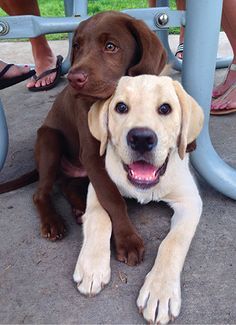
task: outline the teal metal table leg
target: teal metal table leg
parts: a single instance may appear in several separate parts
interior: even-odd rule
[[[88,2],[87,0],[75,1],[77,0],[64,0],[64,5],[65,13],[67,17],[80,17],[87,16],[87,12]],[[62,73],[65,74],[67,73],[70,67],[70,52],[72,47],[72,43],[73,33],[69,33],[69,49],[68,54],[66,58],[63,62],[62,67]]]
[[[168,55],[168,59],[172,66],[175,70],[180,71],[182,70],[182,60],[180,60],[176,57],[175,56],[170,48],[169,41],[169,33],[168,29],[162,29],[157,32],[158,37],[160,38],[166,50]],[[222,58],[217,58],[216,64],[216,68],[224,68],[228,67],[232,60],[232,57],[226,57]],[[167,0],[157,0],[156,3],[156,7],[169,7],[169,1]],[[185,15],[183,15],[181,23],[185,26]],[[202,17],[206,17],[204,13],[202,13]],[[204,12],[204,8],[202,8],[203,10]]]
[[[4,112],[2,104],[0,99],[0,170],[2,169],[7,155],[8,147],[8,130]]]
[[[185,51],[184,55],[182,79],[183,85],[187,92],[195,98],[203,108],[205,113],[205,117],[204,128],[198,140],[197,150],[193,153],[191,157],[193,165],[209,184],[219,191],[232,199],[236,199],[236,171],[224,162],[218,155],[214,149],[210,140],[208,127],[209,123],[209,115],[212,91],[214,79],[215,67],[222,8],[222,0],[187,0],[186,24],[185,37]],[[204,48],[204,51],[198,50]]]

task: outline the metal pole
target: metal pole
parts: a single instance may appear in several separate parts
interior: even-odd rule
[[[8,134],[8,130],[5,116],[2,104],[0,99],[0,170],[3,168],[7,154],[8,150],[8,145],[9,141]]]
[[[208,126],[209,122],[209,115],[214,78],[217,51],[222,9],[222,0],[187,0],[185,39],[185,48],[182,75],[182,83],[187,92],[195,98],[205,111],[205,118],[204,127],[198,140],[197,150],[191,156],[193,165],[199,173],[209,184],[222,193],[231,198],[236,199],[236,171],[222,160],[216,152],[213,147],[210,139]],[[204,52],[199,50],[204,48]]]

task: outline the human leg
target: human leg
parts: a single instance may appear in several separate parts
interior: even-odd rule
[[[236,90],[235,86],[236,82],[236,0],[224,0],[223,4],[222,21],[222,26],[227,36],[232,48],[233,52],[233,60],[227,72],[227,74],[224,80],[221,84],[214,88],[213,93],[213,97],[219,97],[212,101],[211,109],[211,113],[218,115],[229,113],[235,111],[236,105]]]
[[[156,0],[148,0],[148,3],[149,7],[156,7]]]
[[[183,58],[183,52],[184,34],[184,28],[182,25],[180,28],[179,43],[175,54],[178,58],[182,60]],[[176,0],[176,4],[177,10],[185,10],[185,0]],[[156,0],[148,0],[148,6],[151,7],[156,7]]]
[[[224,115],[236,112],[236,83],[234,83],[226,92],[226,93],[222,95],[218,98],[212,101],[211,108],[211,114],[214,115]]]
[[[35,70],[30,70],[29,66],[20,67],[16,65],[12,64],[8,64],[3,61],[0,60],[0,89],[3,89],[10,86],[14,85],[27,79],[28,79],[35,74]]]
[[[53,53],[44,35],[42,35],[35,38],[29,39],[32,47],[33,58],[34,56],[36,74],[39,75],[46,71],[50,69],[55,68],[57,60],[56,56]],[[22,1],[14,0],[0,0],[0,6],[4,11],[10,15],[31,15],[40,16],[40,11],[36,0],[27,1],[29,0],[20,0]],[[41,87],[52,83],[56,77],[56,71],[41,78],[40,80],[36,81],[32,79],[27,85],[28,88],[33,87]]]
[[[183,51],[184,35],[184,27],[182,26],[180,27],[179,44],[177,48],[176,55],[179,59],[183,59]],[[177,11],[178,10],[185,10],[185,0],[176,0]]]
[[[8,71],[4,74],[4,78],[11,78],[25,74],[29,72],[30,70],[29,66],[25,65],[27,66],[21,67],[16,65],[12,65]],[[7,65],[8,64],[1,60],[0,61],[0,74],[2,71]]]

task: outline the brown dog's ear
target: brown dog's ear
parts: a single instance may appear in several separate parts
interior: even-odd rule
[[[140,52],[139,54],[140,58],[136,65],[132,66],[128,71],[128,76],[134,76],[142,74],[148,74],[159,75],[165,65],[167,61],[167,56],[164,48],[161,42],[154,32],[150,30],[148,26],[142,21],[133,19],[128,22],[128,27],[131,32],[135,38]]]
[[[188,144],[192,143],[196,139],[200,132],[203,126],[204,117],[203,110],[195,100],[189,95],[187,93],[178,81],[173,81],[176,93],[178,97],[181,108],[181,128],[179,142],[178,152],[181,159],[183,159],[185,155]]]
[[[101,156],[105,153],[108,137],[108,110],[110,102],[112,97],[108,98],[110,99],[105,100],[101,100],[94,103],[91,107],[88,114],[88,123],[91,134],[99,141],[101,142],[100,147],[100,156]]]
[[[74,46],[75,40],[77,36],[76,37],[77,33],[77,29],[76,29],[73,36],[71,45],[70,60],[71,65],[73,64],[75,55],[76,48]]]
[[[76,44],[76,40],[78,36],[77,34],[80,34],[82,28],[84,28],[84,24],[85,25],[87,24],[87,20],[81,22],[80,23],[74,32],[72,40],[71,47],[70,59],[71,65],[73,64],[75,57],[78,46]]]

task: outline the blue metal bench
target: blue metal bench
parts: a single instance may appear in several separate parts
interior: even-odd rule
[[[232,199],[236,199],[236,171],[225,163],[218,155],[214,149],[211,142],[208,129],[210,105],[214,79],[215,66],[221,67],[225,66],[229,63],[229,59],[216,61],[219,34],[222,8],[222,0],[186,0],[187,9],[186,13],[179,11],[171,11],[168,6],[168,1],[164,0],[157,0],[157,4],[162,7],[154,8],[125,10],[126,13],[137,18],[144,20],[151,29],[157,32],[168,52],[169,58],[173,63],[175,68],[180,70],[182,67],[182,81],[183,85],[190,95],[194,97],[204,109],[205,113],[205,121],[203,130],[198,140],[198,148],[191,156],[192,163],[195,168],[211,186]],[[0,20],[0,35],[0,39],[8,38],[33,37],[43,34],[59,32],[72,32],[81,21],[87,19],[87,0],[74,1],[72,0],[65,0],[65,12],[67,17],[61,18],[47,18],[30,16],[8,17]],[[184,59],[182,65],[173,55],[170,50],[168,42],[168,27],[175,26],[179,26],[185,23],[185,48]],[[8,144],[8,138],[7,127],[2,106],[0,102],[0,169],[2,168],[6,157]],[[63,65],[63,70],[65,74],[69,66],[69,53]],[[4,36],[1,27],[5,24],[6,23]],[[199,48],[204,48],[204,52],[199,55]],[[19,29],[19,19],[24,22]]]

